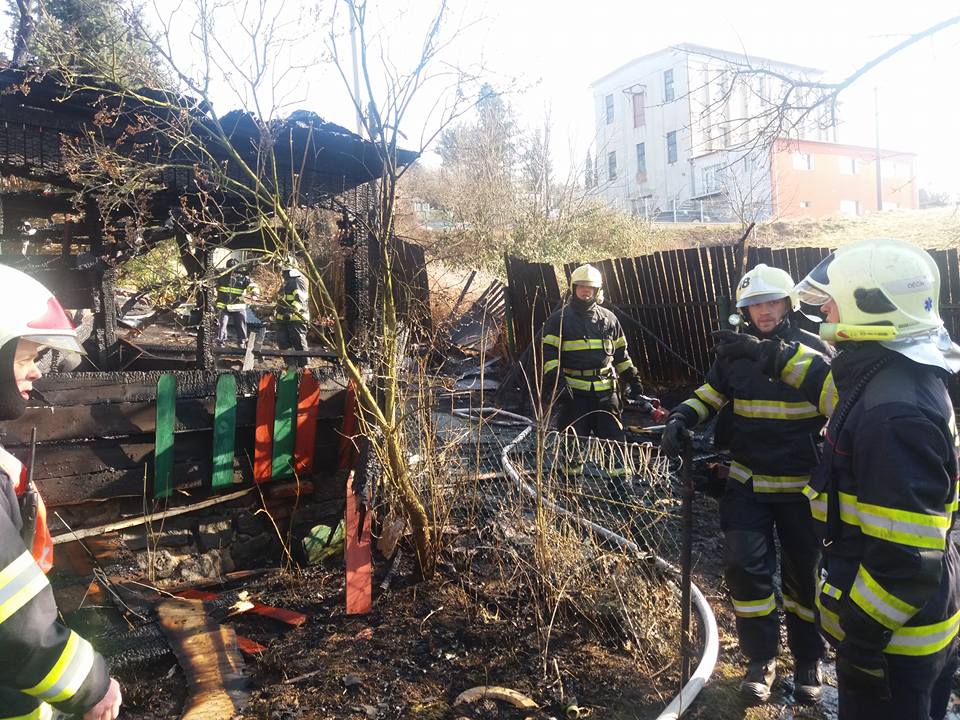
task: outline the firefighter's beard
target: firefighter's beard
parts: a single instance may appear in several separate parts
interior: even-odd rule
[[[20,394],[14,372],[14,359],[19,338],[15,338],[0,347],[0,420],[12,420],[20,417],[26,412],[26,402]]]

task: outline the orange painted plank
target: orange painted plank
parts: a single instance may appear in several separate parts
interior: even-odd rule
[[[238,634],[236,637],[238,649],[243,653],[247,655],[252,656],[265,652],[268,649],[263,645],[252,639]]]
[[[273,373],[265,373],[261,378],[259,383],[255,422],[254,457],[253,469],[255,482],[260,483],[270,480],[272,476],[272,448],[276,391],[276,379]]]
[[[295,627],[302,625],[308,619],[306,615],[298,612],[252,602],[253,607],[248,612],[270,618]],[[217,593],[195,589],[186,589],[175,593],[180,597],[208,602],[217,599]]]
[[[304,370],[300,381],[296,420],[294,455],[294,469],[297,476],[302,477],[312,472],[316,445],[316,429],[319,409],[320,393],[319,385],[311,370]]]
[[[348,470],[354,467],[357,461],[358,453],[355,439],[357,424],[357,404],[355,388],[353,381],[349,382],[345,395],[345,400],[342,431],[339,448],[339,459],[338,470]]]
[[[354,472],[350,471],[346,481],[346,528],[345,551],[346,579],[346,614],[362,614],[370,612],[372,608],[372,555],[369,513],[361,513],[361,509],[352,488]]]

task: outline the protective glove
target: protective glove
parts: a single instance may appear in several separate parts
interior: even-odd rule
[[[628,399],[639,400],[645,399],[644,389],[638,377],[634,376],[630,381],[626,389],[626,393],[625,394]]]
[[[837,651],[836,669],[839,683],[858,694],[877,698],[883,701],[890,699],[889,671],[886,657],[881,649],[868,649],[845,640],[840,645]]]
[[[678,457],[682,451],[689,433],[687,426],[687,422],[684,416],[680,414],[675,414],[670,416],[663,431],[660,446],[662,453],[669,457]]]
[[[783,345],[779,340],[762,340],[747,333],[737,333],[730,330],[722,330],[711,333],[716,344],[714,348],[718,357],[725,360],[747,359],[756,362],[761,371],[771,377],[776,377],[776,362]]]

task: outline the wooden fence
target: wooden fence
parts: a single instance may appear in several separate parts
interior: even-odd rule
[[[733,246],[716,246],[707,248],[664,251],[638,257],[610,259],[592,262],[603,274],[605,305],[619,314],[627,338],[630,352],[645,382],[658,386],[689,385],[700,381],[713,360],[711,332],[726,326],[726,318],[735,308],[734,296],[741,272]],[[559,305],[560,292],[555,284],[541,279],[552,273],[552,266],[508,258],[507,266],[517,351],[521,352],[536,335],[546,316],[542,307]],[[954,340],[960,338],[960,262],[957,249],[930,251],[941,272],[940,309],[947,328]],[[749,248],[746,267],[763,263],[786,270],[797,281],[832,251],[826,248]],[[563,267],[567,280],[577,262]],[[815,325],[801,320],[810,330]]]

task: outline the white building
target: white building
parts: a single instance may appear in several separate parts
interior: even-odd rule
[[[816,80],[822,73],[814,69],[685,43],[640,57],[592,82],[596,123],[595,172],[586,180],[610,206],[629,213],[651,217],[659,213],[701,213],[707,199],[708,212],[735,214],[750,207],[754,220],[770,215],[770,145],[773,138],[787,134],[796,138],[836,142],[836,118],[808,117],[797,128],[775,128],[770,125],[786,86],[782,78]],[[803,92],[794,90],[793,98],[803,100]]]

